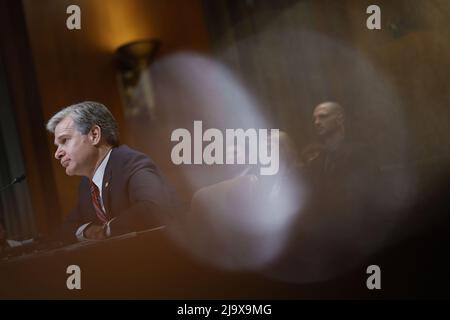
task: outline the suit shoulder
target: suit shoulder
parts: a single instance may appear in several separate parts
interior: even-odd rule
[[[151,158],[145,154],[129,147],[126,145],[121,145],[121,146],[114,148],[112,155],[111,155],[115,165],[119,165],[123,167],[155,167],[155,165]]]

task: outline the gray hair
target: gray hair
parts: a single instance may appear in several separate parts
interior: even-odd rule
[[[119,136],[117,124],[111,112],[101,103],[89,101],[78,103],[64,108],[55,114],[48,122],[46,126],[47,130],[54,134],[56,126],[64,119],[69,116],[73,119],[75,126],[80,133],[86,134],[91,130],[93,126],[98,125],[101,129],[102,135],[109,144],[113,146],[118,146],[119,142]]]

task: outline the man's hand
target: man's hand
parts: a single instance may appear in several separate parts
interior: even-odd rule
[[[84,237],[91,240],[101,240],[106,239],[105,231],[103,227],[103,226],[96,225],[94,224],[90,224],[84,231]]]

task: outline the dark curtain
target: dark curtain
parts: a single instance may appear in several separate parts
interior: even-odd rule
[[[24,164],[13,112],[5,80],[3,67],[0,60],[0,186],[8,185],[14,178],[25,172]],[[12,239],[25,239],[35,237],[36,233],[29,192],[26,180],[7,188],[0,194],[0,220],[6,230],[7,238]]]

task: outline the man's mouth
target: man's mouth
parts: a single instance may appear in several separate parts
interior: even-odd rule
[[[61,163],[61,164],[64,168],[68,166],[70,161],[71,160],[66,160],[62,162]]]

